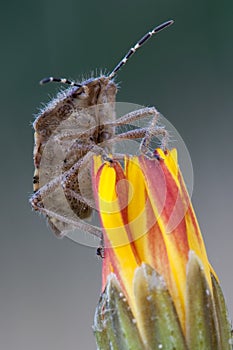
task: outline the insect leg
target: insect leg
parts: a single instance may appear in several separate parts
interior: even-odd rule
[[[111,123],[107,123],[106,125],[111,126],[117,126],[130,124],[130,123],[149,116],[152,116],[154,121],[154,125],[155,125],[159,118],[160,114],[156,109],[155,107],[147,107],[134,111],[132,111],[119,118],[115,121]]]
[[[46,208],[41,207],[40,210],[40,211],[46,215],[51,218],[51,217],[56,219],[60,221],[61,222],[66,223],[85,232],[87,232],[93,235],[99,239],[100,239],[100,242],[103,242],[102,231],[100,228],[96,227],[93,226],[84,221],[80,220],[80,222],[77,218],[77,221],[59,214],[53,211]]]
[[[162,127],[156,127],[152,128],[148,127],[149,128],[141,128],[123,133],[118,135],[114,138],[116,142],[117,141],[123,139],[135,139],[142,138],[139,149],[144,155],[147,155],[152,158],[154,157],[154,153],[149,150],[149,145],[153,137],[157,137],[162,135],[161,148],[166,150],[166,146],[168,141],[168,132]]]
[[[143,138],[143,139],[140,145],[140,149],[142,153],[148,153],[148,147],[150,143],[153,136],[162,136],[161,147],[164,150],[167,146],[169,138],[169,134],[164,127],[158,127],[157,124],[160,114],[155,107],[144,108],[131,112],[121,117],[114,122],[107,124],[113,126],[127,125],[133,122],[149,116],[153,117],[151,121],[149,126],[145,128],[141,128],[133,130],[117,135],[116,137],[124,138],[126,139]]]

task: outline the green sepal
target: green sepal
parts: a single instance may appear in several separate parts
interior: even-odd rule
[[[105,292],[105,291],[101,294],[99,302],[96,308],[94,319],[94,323],[93,328],[96,340],[97,345],[99,350],[111,350],[111,349],[108,336],[107,331],[106,325],[104,321],[103,313],[107,300],[107,296]]]
[[[233,342],[232,335],[231,326],[225,301],[221,288],[218,282],[215,277],[211,275],[213,291],[213,296],[216,313],[218,323],[219,337],[219,341],[220,345],[219,349],[224,350],[232,350],[233,348]]]
[[[127,301],[118,283],[114,274],[109,276],[105,290],[102,295],[96,310],[94,325],[94,331],[96,338],[98,349],[103,350],[143,350],[144,348],[135,320]]]
[[[219,335],[218,328],[212,294],[204,273],[204,270],[200,261],[194,252],[190,251],[188,264],[187,265],[187,278],[186,301],[186,338],[190,350],[218,350],[222,349],[219,345]]]
[[[145,349],[152,350],[156,349],[177,350],[187,350],[187,346],[183,335],[181,327],[175,307],[164,280],[159,274],[147,264],[143,264],[135,271],[134,284],[134,290],[136,306],[138,313],[138,317],[140,321],[140,327],[143,340],[145,345]]]

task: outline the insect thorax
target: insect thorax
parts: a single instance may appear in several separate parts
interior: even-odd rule
[[[82,83],[80,87],[73,87],[60,92],[55,99],[50,102],[47,107],[43,109],[34,122],[33,126],[35,130],[35,137],[34,160],[35,166],[37,169],[40,165],[40,161],[44,146],[52,134],[60,124],[72,116],[75,120],[76,126],[81,132],[105,124],[114,120],[115,118],[114,106],[117,89],[116,85],[113,81],[106,77],[101,77],[94,79],[90,79]],[[88,109],[89,113],[84,112]]]

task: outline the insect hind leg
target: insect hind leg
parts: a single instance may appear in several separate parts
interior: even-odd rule
[[[40,210],[40,211],[48,217],[51,218],[53,218],[59,221],[70,225],[85,232],[87,232],[91,234],[100,240],[101,244],[103,242],[103,238],[102,231],[100,228],[92,226],[92,225],[87,223],[82,220],[77,219],[77,220],[72,219],[65,216],[57,213],[53,211],[46,208],[41,207]],[[63,236],[62,234],[59,236]]]

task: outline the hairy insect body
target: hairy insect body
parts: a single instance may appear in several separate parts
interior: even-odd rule
[[[117,88],[115,83],[108,78],[104,77],[83,82],[83,86],[70,88],[60,93],[36,119],[33,125],[35,132],[34,160],[35,170],[33,184],[35,193],[41,188],[40,180],[41,160],[44,149],[49,139],[57,134],[61,139],[60,144],[64,151],[65,155],[61,170],[62,175],[67,173],[62,180],[62,184],[65,196],[73,212],[81,219],[88,218],[92,211],[90,207],[85,201],[78,198],[81,194],[80,189],[80,181],[82,181],[82,187],[91,189],[91,181],[89,169],[87,165],[82,167],[82,173],[79,179],[80,167],[72,171],[72,167],[88,153],[92,149],[94,145],[100,144],[106,140],[110,139],[114,133],[114,127],[108,124],[115,120],[115,109],[114,105]],[[58,225],[60,224],[56,218],[47,215],[48,221],[55,233],[59,235]],[[76,132],[76,136],[71,142],[70,134]],[[47,163],[51,164],[54,155],[52,154]],[[66,120],[68,120],[68,124],[66,127]],[[106,151],[110,152],[110,148]],[[77,194],[76,198],[73,194]],[[59,202],[56,206],[59,207]]]

